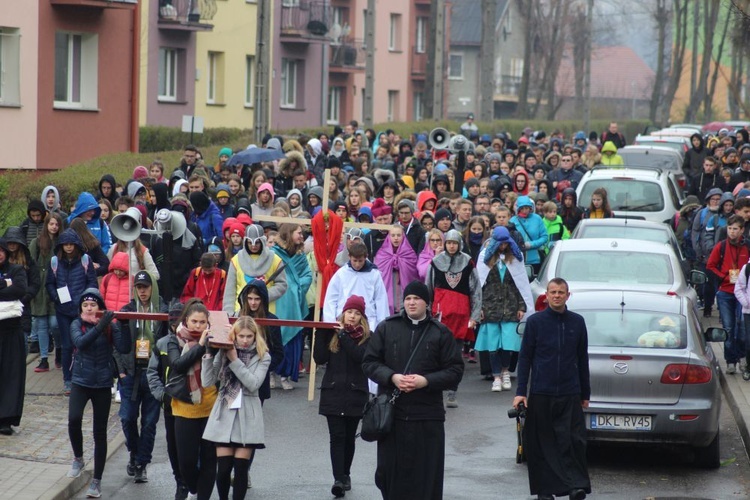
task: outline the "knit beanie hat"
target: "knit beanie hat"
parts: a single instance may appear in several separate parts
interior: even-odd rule
[[[371,209],[373,217],[377,218],[378,217],[383,215],[387,215],[392,213],[392,207],[384,202],[386,201],[381,198],[377,198],[374,202]]]
[[[191,193],[190,194],[189,199],[192,206],[196,214],[201,214],[208,210],[210,204],[210,200],[207,194],[201,191],[196,191]]]
[[[444,208],[439,208],[435,213],[435,220],[436,222],[447,218],[448,219],[452,220],[452,216],[450,211],[448,209]]]
[[[410,295],[415,295],[423,300],[428,304],[430,303],[429,291],[425,284],[418,280],[414,280],[405,287],[403,295],[404,299]]]
[[[138,179],[145,178],[149,176],[149,172],[145,166],[136,166],[133,172],[133,179],[137,180]]]
[[[226,146],[219,151],[219,157],[224,156],[226,156],[231,157],[233,154],[232,150]]]
[[[346,311],[352,309],[359,311],[364,317],[365,313],[365,299],[362,297],[357,295],[353,295],[349,297],[344,306],[343,311]]]

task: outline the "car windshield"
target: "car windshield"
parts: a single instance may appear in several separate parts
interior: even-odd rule
[[[592,194],[595,189],[602,187],[606,189],[611,210],[619,211],[644,212],[659,212],[663,210],[665,204],[661,188],[658,183],[628,178],[592,180],[584,185],[578,202],[584,209],[589,206]]]
[[[584,225],[579,234],[578,238],[622,238],[651,241],[659,243],[670,243],[669,234],[666,230],[654,228],[642,227],[635,227],[631,225],[623,224],[619,225]]]
[[[562,251],[559,255],[555,275],[571,282],[585,282],[649,285],[674,285],[674,276],[671,263],[668,254],[654,253],[601,250],[602,251]]]
[[[685,316],[650,311],[616,310],[575,310],[585,318],[588,335],[588,346],[593,347],[624,347],[662,349],[677,349],[686,347],[687,328]]]
[[[647,154],[643,152],[624,151],[617,152],[622,156],[625,166],[641,166],[654,167],[666,170],[678,170],[682,164],[672,155],[667,155],[651,152]],[[664,144],[673,144],[681,148],[681,144],[668,143]]]

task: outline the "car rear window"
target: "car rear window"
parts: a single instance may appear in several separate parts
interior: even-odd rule
[[[661,229],[629,226],[624,225],[606,225],[586,226],[581,229],[580,238],[624,238],[651,241],[659,243],[669,243],[670,239],[667,231]]]
[[[620,151],[617,153],[621,155],[626,166],[641,166],[654,167],[669,170],[678,170],[681,166],[680,162],[673,155],[661,154],[657,152],[650,152],[647,154],[643,152],[636,152]],[[680,144],[676,145],[681,148]],[[659,146],[663,146],[660,142]]]
[[[625,347],[659,349],[678,349],[686,347],[687,328],[686,319],[683,315],[667,314],[652,311],[616,310],[575,310],[585,318],[588,335],[588,343],[590,347]]]
[[[644,212],[659,212],[663,210],[665,205],[661,187],[658,183],[634,179],[598,179],[589,181],[584,185],[578,202],[581,207],[587,208],[590,204],[592,194],[595,189],[602,187],[606,189],[611,209],[617,211]]]
[[[559,255],[555,276],[571,281],[606,283],[656,285],[672,285],[674,281],[674,276],[670,259],[667,254],[636,252],[612,251],[562,251]]]

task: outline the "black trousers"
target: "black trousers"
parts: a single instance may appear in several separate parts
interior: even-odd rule
[[[330,439],[330,453],[333,476],[335,481],[343,481],[345,477],[350,475],[350,469],[354,457],[355,451],[356,434],[360,417],[344,416],[326,416],[328,424]]]
[[[168,456],[175,480],[178,483],[182,483],[180,471],[175,433],[175,418],[172,414],[170,405],[165,405],[164,410],[164,423]]]
[[[175,416],[175,436],[181,477],[191,493],[197,493],[198,500],[209,500],[213,491],[217,470],[216,450],[214,444],[201,438],[209,417],[193,419]]]
[[[93,413],[94,459],[94,479],[101,479],[105,465],[107,452],[107,426],[111,404],[111,391],[110,387],[100,388],[87,388],[73,383],[69,400],[68,431],[73,452],[75,457],[83,457],[83,449],[82,420],[85,407],[88,401],[92,401]]]

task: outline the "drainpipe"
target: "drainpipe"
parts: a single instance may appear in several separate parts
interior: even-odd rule
[[[130,122],[131,127],[130,134],[130,152],[139,152],[139,118],[138,120],[139,104],[138,98],[139,92],[139,73],[140,51],[140,2],[137,2],[133,10],[132,50],[131,67],[131,91]]]

